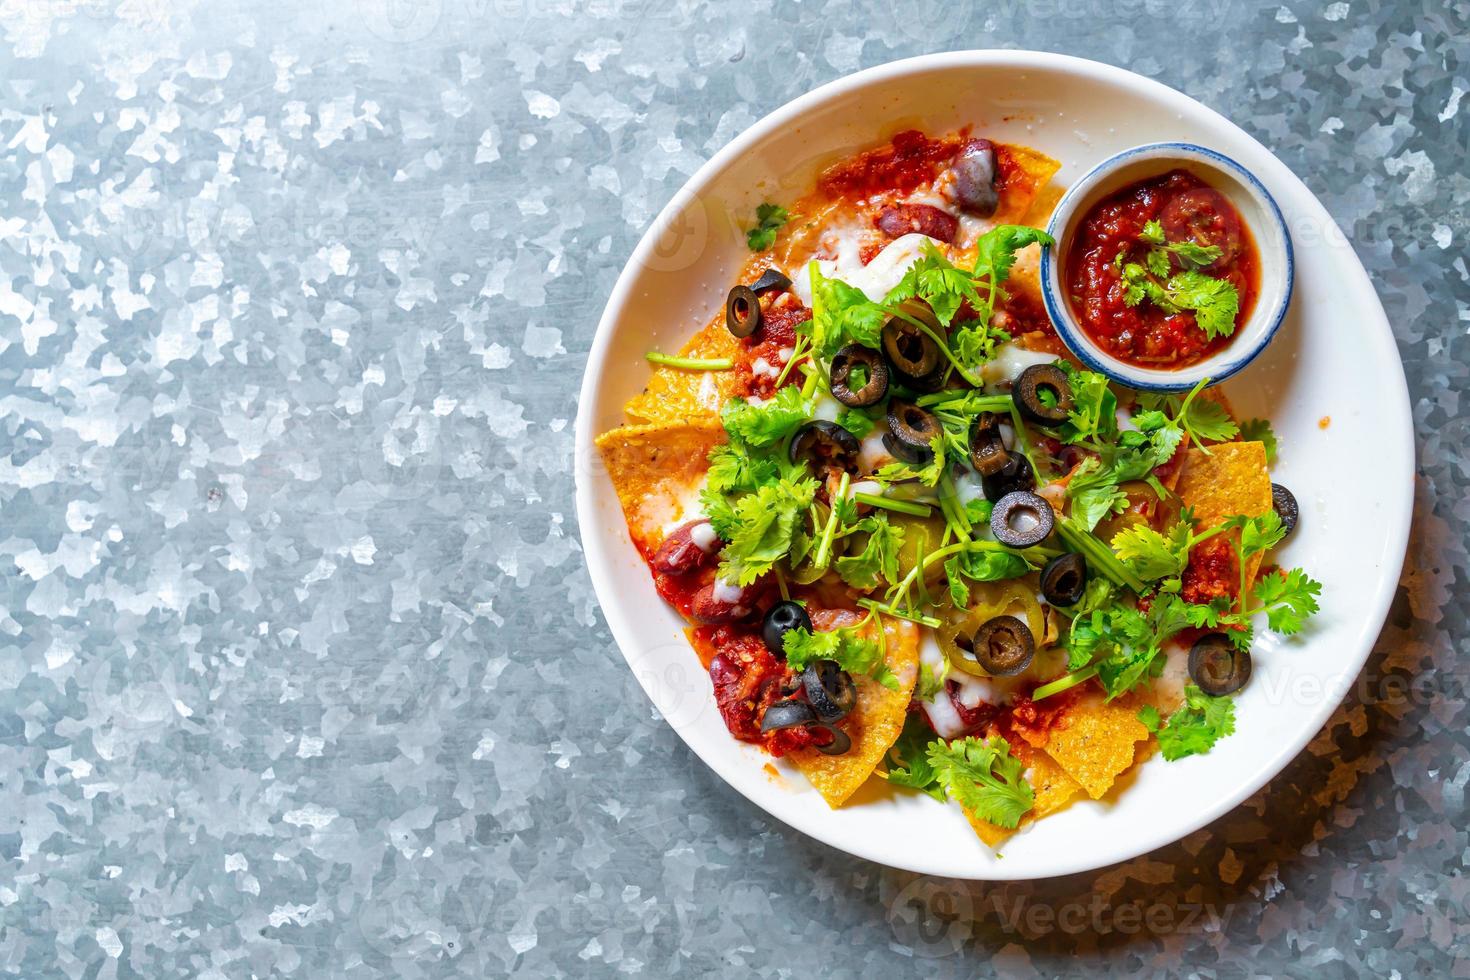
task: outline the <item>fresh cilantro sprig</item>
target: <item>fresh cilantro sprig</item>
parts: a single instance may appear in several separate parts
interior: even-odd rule
[[[1164,721],[1155,707],[1146,705],[1138,713],[1138,718],[1150,732],[1157,736],[1163,757],[1169,761],[1207,753],[1220,739],[1233,733],[1235,729],[1234,701],[1229,697],[1210,697],[1192,683],[1185,687],[1185,704]]]
[[[1167,314],[1192,312],[1197,324],[1209,340],[1234,333],[1239,307],[1239,294],[1234,284],[1227,280],[1210,277],[1194,269],[1185,270],[1163,278],[1169,269],[1157,272],[1143,263],[1120,261],[1117,266],[1124,283],[1124,304],[1133,307],[1147,300]],[[1119,253],[1119,260],[1123,259],[1125,253]]]
[[[1009,742],[997,735],[985,740],[970,736],[947,743],[939,739],[929,744],[926,755],[936,781],[946,794],[975,816],[1004,828],[1014,829],[1035,804],[1033,789],[1025,779],[1021,762],[1010,754]]]
[[[824,632],[815,632],[799,627],[788,631],[784,636],[783,648],[787,664],[794,671],[800,671],[815,660],[831,660],[854,676],[867,676],[891,690],[898,691],[900,687],[898,680],[886,663],[881,621],[871,613],[863,621],[853,626]],[[877,629],[880,639],[874,639],[867,635],[873,622],[878,624]]]
[[[933,740],[933,732],[925,722],[921,721],[917,713],[911,713],[907,717],[902,731],[889,752],[893,761],[881,775],[890,783],[922,791],[941,802],[946,802],[948,798],[938,780],[935,768],[930,762],[927,755],[928,744]],[[933,695],[916,694],[923,700]],[[943,690],[942,679],[935,690]],[[924,684],[921,672],[921,690]]]
[[[1156,276],[1166,277],[1170,270],[1170,256],[1176,256],[1181,263],[1199,267],[1205,267],[1217,261],[1223,253],[1219,246],[1205,245],[1189,240],[1171,243],[1167,241],[1162,225],[1156,219],[1146,223],[1139,236],[1141,240],[1155,246],[1147,254],[1146,261],[1150,269]]]
[[[864,517],[853,526],[851,533],[866,535],[861,551],[837,559],[834,566],[837,572],[848,585],[863,591],[870,591],[898,578],[898,552],[902,545],[905,532],[903,527],[890,523],[886,514],[879,511]]]
[[[756,225],[747,231],[747,243],[751,252],[759,252],[768,249],[774,245],[778,229],[789,220],[789,213],[786,208],[768,202],[758,205],[756,213]]]
[[[1278,450],[1278,441],[1269,420],[1261,418],[1253,418],[1240,423],[1238,431],[1242,441],[1259,441],[1263,444],[1268,466],[1273,466],[1277,460]]]

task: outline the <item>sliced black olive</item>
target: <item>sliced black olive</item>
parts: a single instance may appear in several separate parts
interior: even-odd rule
[[[833,357],[831,364],[831,392],[838,401],[849,407],[867,407],[880,401],[887,395],[889,384],[889,369],[881,354],[873,349],[854,343],[841,348]]]
[[[987,620],[971,637],[962,633],[956,636],[954,642],[962,650],[973,658],[980,667],[993,676],[1013,676],[1025,670],[1033,660],[1035,651],[1034,637],[1029,627],[1018,618],[1006,614]]]
[[[999,428],[999,416],[991,412],[980,412],[971,425],[969,444],[969,456],[971,464],[982,477],[995,476],[1008,462],[1011,456],[1006,449]]]
[[[1281,484],[1272,483],[1272,498],[1273,508],[1280,519],[1285,535],[1290,535],[1298,524],[1299,516],[1299,509],[1297,501],[1293,493]]]
[[[982,475],[982,486],[986,499],[994,503],[1012,492],[1033,490],[1035,486],[1034,474],[1029,462],[1022,453],[1011,453],[1009,459],[995,474],[988,476]]]
[[[789,630],[799,628],[811,631],[812,623],[805,609],[798,603],[787,600],[774,604],[764,616],[761,633],[764,643],[773,654],[784,657],[784,637]]]
[[[767,268],[750,288],[755,294],[759,295],[772,290],[786,290],[792,285],[792,281],[780,271],[774,268]]]
[[[737,338],[749,337],[759,328],[762,318],[759,300],[754,290],[747,286],[738,284],[728,292],[726,307],[726,325],[730,333]]]
[[[935,374],[940,365],[941,353],[936,342],[915,324],[895,316],[883,327],[881,335],[884,353],[900,379],[906,382],[927,379]]]
[[[966,143],[957,156],[953,165],[955,198],[963,211],[981,217],[991,217],[999,206],[999,197],[995,184],[997,164],[994,146],[988,139],[974,139]]]
[[[802,680],[808,702],[814,710],[819,720],[825,723],[832,723],[846,716],[856,706],[857,692],[851,675],[833,660],[815,660],[803,671]]]
[[[762,719],[761,728],[762,733],[768,733],[785,729],[808,726],[817,722],[816,714],[809,704],[798,700],[783,700],[771,704],[766,710]]]
[[[837,755],[845,754],[851,747],[851,739],[845,732],[831,724],[818,724],[811,727],[812,732],[824,730],[832,734],[832,739],[828,743],[814,745],[822,754]]]
[[[832,467],[855,471],[857,458],[862,446],[858,439],[845,429],[833,422],[819,419],[804,423],[797,431],[790,445],[789,454],[792,463],[807,462],[817,473]]]
[[[1071,606],[1083,597],[1088,578],[1088,569],[1085,561],[1080,554],[1070,552],[1055,557],[1044,567],[1040,577],[1040,584],[1043,597],[1048,603],[1058,606]]]
[[[1054,364],[1035,364],[1024,369],[1013,383],[1012,394],[1022,415],[1030,420],[1043,425],[1055,425],[1066,421],[1074,404],[1073,395],[1067,375],[1062,369]],[[1042,397],[1043,391],[1051,394],[1050,405]]]
[[[1200,637],[1191,648],[1188,663],[1188,670],[1191,680],[1206,694],[1212,696],[1228,695],[1242,688],[1249,680],[1252,669],[1252,659],[1249,651],[1237,648],[1223,632],[1213,632]]]
[[[890,400],[887,417],[889,432],[883,439],[883,443],[890,453],[904,462],[915,463],[927,462],[933,458],[931,442],[943,432],[942,425],[936,416],[912,403],[895,398]]]
[[[1029,547],[1041,543],[1050,535],[1054,527],[1055,515],[1049,502],[1031,491],[1016,491],[1005,495],[994,506],[991,517],[991,529],[996,539],[1002,543],[1015,548]]]

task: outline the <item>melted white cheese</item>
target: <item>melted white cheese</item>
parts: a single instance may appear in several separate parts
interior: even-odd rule
[[[733,604],[738,602],[743,597],[743,588],[717,577],[713,582],[712,597],[715,601]]]
[[[690,532],[691,541],[703,552],[708,553],[715,549],[719,541],[718,535],[711,524],[706,522],[695,525]]]
[[[824,277],[839,279],[860,290],[871,300],[878,301],[886,296],[921,255],[925,243],[940,245],[935,240],[917,233],[907,234],[889,243],[864,266],[861,257],[862,246],[872,230],[864,226],[849,226],[835,229],[823,239],[835,252],[836,258],[818,260],[818,267]],[[794,279],[792,289],[808,307],[812,302],[809,275],[803,273]]]
[[[1057,360],[1057,356],[1046,352],[1026,350],[1014,344],[1005,344],[997,348],[996,356],[981,367],[982,379],[990,386],[998,385],[1003,382],[1013,381],[1025,368],[1037,364],[1048,364]]]

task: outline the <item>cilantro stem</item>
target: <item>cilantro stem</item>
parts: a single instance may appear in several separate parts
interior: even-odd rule
[[[841,477],[837,493],[830,498],[832,504],[826,526],[813,561],[816,568],[826,569],[830,559],[830,554],[838,520],[839,501],[847,498],[850,481],[850,474],[844,470]]]
[[[968,540],[973,530],[972,525],[959,502],[952,478],[946,474],[941,478],[940,506],[949,527],[954,530],[956,538]]]
[[[802,387],[801,392],[803,399],[810,399],[815,394],[820,378],[820,373],[814,370],[806,373],[805,369],[808,365],[803,364],[803,369],[807,376]]]
[[[874,612],[917,623],[932,628],[938,628],[942,622],[936,618],[917,613],[903,611],[886,604],[881,604],[869,599],[858,600],[858,604]]]
[[[796,364],[807,356],[805,345],[809,347],[810,341],[808,335],[802,334],[797,337],[792,354],[775,381],[775,388],[781,387],[789,373]]]
[[[1176,416],[1194,444],[1207,455],[1211,454],[1209,449],[1204,445],[1188,422],[1188,410],[1194,399],[1210,382],[1211,378],[1202,378],[1188,394],[1183,401]]]
[[[928,517],[933,510],[925,505],[904,501],[886,498],[881,496],[862,492],[853,493],[853,498],[856,502],[866,504],[873,507],[917,517]]]
[[[733,359],[727,357],[719,358],[698,358],[682,357],[663,354],[656,351],[650,351],[645,354],[645,358],[651,363],[685,370],[706,371],[722,371],[731,369],[733,365]]]
[[[1079,553],[1101,574],[1116,584],[1125,586],[1141,596],[1146,590],[1146,584],[1123,563],[1108,545],[1069,518],[1062,518],[1056,522],[1056,530],[1066,544]]]
[[[1084,682],[1097,675],[1099,667],[1095,666],[1089,666],[1062,676],[1035,689],[1031,696],[1033,702],[1041,700],[1054,694],[1059,693]]]

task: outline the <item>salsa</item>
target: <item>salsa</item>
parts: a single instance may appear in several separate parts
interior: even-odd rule
[[[1227,346],[1236,326],[1248,319],[1258,291],[1259,259],[1249,230],[1228,198],[1192,174],[1179,169],[1137,182],[1102,200],[1085,215],[1066,256],[1064,275],[1072,306],[1086,334],[1109,354],[1131,364],[1158,369],[1182,369],[1205,359]]]

